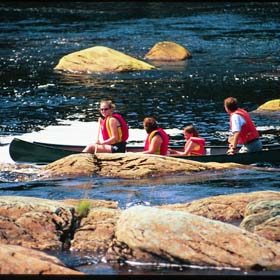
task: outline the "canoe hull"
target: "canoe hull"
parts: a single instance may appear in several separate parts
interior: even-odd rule
[[[260,152],[242,153],[238,153],[234,155],[229,155],[225,154],[221,155],[212,155],[198,156],[178,157],[181,158],[203,162],[208,162],[229,163],[229,162],[243,164],[264,163],[264,162],[271,163],[275,163],[279,162],[280,164],[280,149],[276,150],[269,150]]]
[[[79,151],[75,151],[53,148],[46,146],[40,145],[25,141],[16,138],[12,140],[9,149],[10,156],[14,162],[19,162],[24,163],[47,164],[54,161],[72,154],[79,153]]]

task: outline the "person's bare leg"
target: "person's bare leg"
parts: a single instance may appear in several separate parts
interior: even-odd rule
[[[95,144],[88,144],[84,149],[82,152],[90,153],[94,153],[95,151]]]
[[[88,145],[87,145],[85,149],[81,152],[93,153],[91,154],[98,153],[112,153],[111,145],[106,145],[94,144],[90,144]],[[95,151],[95,145],[97,145],[97,149]]]

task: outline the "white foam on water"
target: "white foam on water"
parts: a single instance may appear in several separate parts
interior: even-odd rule
[[[88,143],[95,142],[97,138],[98,128],[98,122],[88,122],[74,121],[64,120],[59,122],[59,125],[55,125],[49,126],[44,129],[40,131],[28,133],[18,136],[16,136],[17,138],[28,141],[33,141],[49,143],[56,144],[79,145],[87,145]],[[0,143],[4,146],[0,146],[0,162],[7,163],[14,163],[9,154],[9,144],[14,137],[12,136],[0,136]],[[128,142],[137,142],[137,145],[143,145],[146,138],[147,134],[144,129],[130,129]],[[171,135],[179,134],[182,131],[178,129],[166,129],[166,132]],[[102,138],[101,133],[100,134],[100,138]]]

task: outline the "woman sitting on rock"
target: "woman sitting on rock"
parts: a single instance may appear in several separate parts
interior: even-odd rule
[[[96,143],[92,143],[87,145],[83,152],[94,153],[98,152],[101,153],[124,153],[126,150],[126,141],[128,138],[128,127],[126,122],[120,114],[114,113],[115,105],[111,100],[102,100],[100,103],[100,112],[102,116],[99,120],[99,125],[98,129],[102,128],[101,129],[103,140],[97,139]]]

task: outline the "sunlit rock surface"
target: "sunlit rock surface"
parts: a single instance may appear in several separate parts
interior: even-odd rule
[[[8,244],[21,245],[26,247],[44,250],[45,249],[61,249],[68,233],[70,232],[73,219],[73,211],[72,207],[67,206],[55,201],[32,197],[4,196],[0,196],[0,226],[1,230],[0,239],[0,243]]]
[[[155,177],[174,174],[187,174],[192,172],[196,172],[210,170],[228,169],[235,168],[250,168],[247,166],[231,163],[220,164],[222,163],[204,163],[176,158],[167,157],[154,155],[150,155],[138,153],[113,153],[115,154],[105,153],[92,154],[86,153],[81,153],[68,156],[49,164],[42,168],[38,174],[39,178],[43,179],[61,177],[89,176],[96,175],[110,177],[135,179],[136,178]]]
[[[112,201],[88,199],[69,199],[57,201],[32,197],[0,196],[0,245],[15,245],[42,250],[71,250],[83,252],[89,252],[94,255],[103,256],[106,261],[132,260],[139,261],[161,261],[165,260],[210,266],[226,267],[237,267],[243,269],[258,269],[262,267],[269,269],[280,269],[279,259],[280,255],[279,247],[280,243],[271,240],[279,241],[279,210],[280,192],[266,191],[215,196],[187,203],[149,207],[132,207],[125,210],[120,209],[117,202]],[[214,219],[230,222],[245,217],[241,225],[244,229]],[[79,213],[79,205],[84,201],[89,202],[83,205],[89,209],[81,217]],[[4,257],[0,256],[0,268],[4,268],[5,262]],[[15,273],[26,272],[15,267]]]
[[[223,221],[230,222],[235,220],[239,220],[243,218],[245,214],[245,210],[247,206],[250,202],[256,202],[262,200],[280,200],[280,192],[268,191],[258,191],[260,192],[243,193],[239,193],[227,195],[222,195],[210,197],[205,198],[186,203],[175,204],[165,205],[159,206],[162,208],[173,210],[185,211],[197,215],[206,217],[210,219]]]
[[[146,59],[158,61],[179,61],[184,60],[190,57],[191,57],[191,53],[185,48],[177,43],[165,41],[164,42],[160,42],[154,45],[150,50],[145,56]]]
[[[263,199],[259,201],[253,201],[247,205],[245,212],[245,218],[239,226],[251,232],[253,232],[270,240],[280,241],[280,197],[276,200],[272,198],[263,197]]]
[[[91,209],[89,213],[86,217],[82,219],[78,229],[75,232],[71,245],[72,250],[83,251],[89,251],[92,253],[105,253],[108,249],[111,242],[114,236],[115,230],[115,225],[121,210],[103,208],[99,208],[97,209]]]
[[[87,176],[91,176],[98,173],[100,169],[97,157],[94,155],[86,153],[85,153],[71,155],[63,158],[44,166],[38,174],[42,179],[46,178],[59,177],[64,177]]]
[[[238,267],[244,269],[248,269],[256,267],[261,267],[269,269],[279,269],[280,265],[280,244],[271,241],[232,225],[208,219],[203,217],[180,211],[174,211],[144,206],[135,206],[122,212],[116,226],[116,236],[119,241],[125,243],[131,248],[136,249],[166,258],[171,261],[178,260],[191,264],[224,267]]]
[[[76,207],[75,215],[79,221],[74,230],[73,231],[73,238],[71,242],[71,250],[78,251],[87,251],[93,253],[105,253],[108,249],[111,242],[113,238],[115,230],[115,226],[120,210],[118,207],[118,202],[113,201],[85,199],[78,200],[80,199],[68,199],[61,201],[65,204]],[[78,208],[81,201],[86,201],[89,206],[88,213],[83,217],[78,217]]]
[[[47,255],[46,253],[35,250],[14,245],[8,245],[0,244],[0,274],[18,274],[25,275],[29,274],[38,275],[47,275],[45,274],[54,275],[60,275],[64,274],[71,275],[82,275],[83,273],[65,267],[63,263],[57,258],[53,256]],[[28,276],[25,277],[28,279]]]
[[[105,72],[122,72],[142,70],[149,70],[155,68],[155,67],[147,63],[134,58],[123,53],[106,47],[100,46],[96,46],[90,48],[79,51],[66,55],[60,59],[59,63],[55,66],[54,70],[61,70],[69,72],[82,73]]]
[[[257,111],[261,110],[274,111],[280,111],[280,99],[274,99],[276,100],[271,100],[263,104],[257,108]]]

